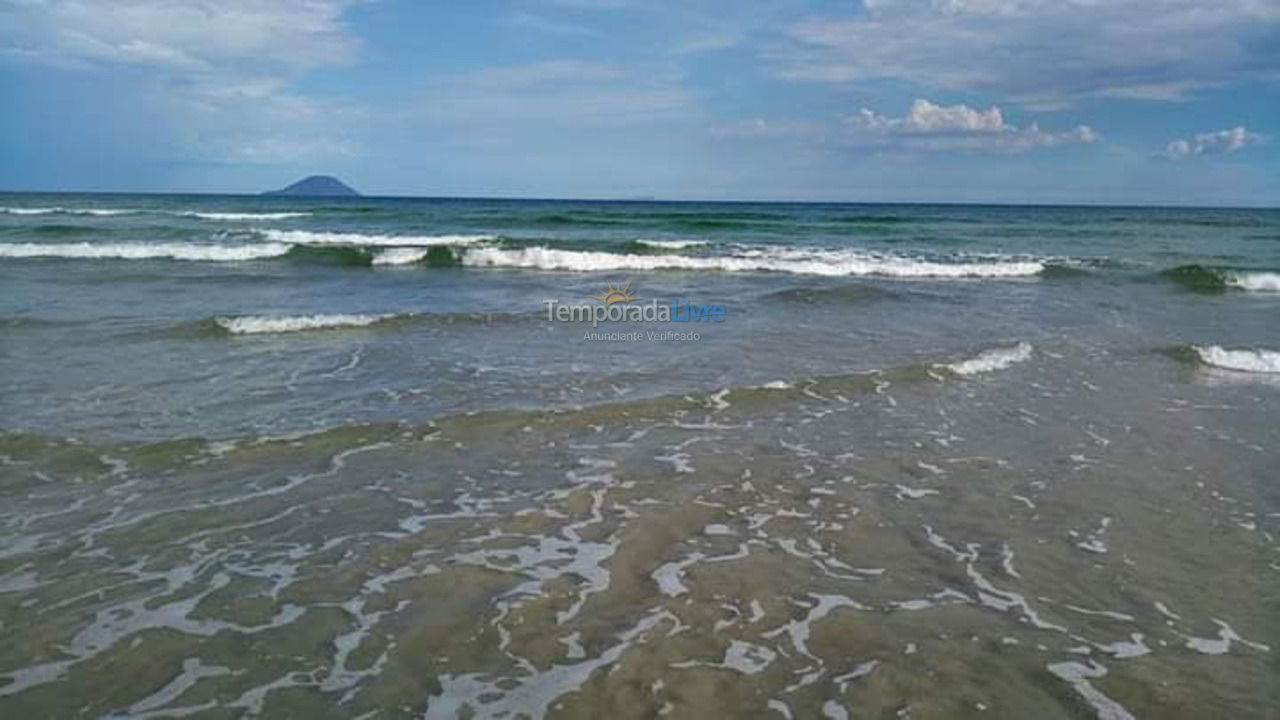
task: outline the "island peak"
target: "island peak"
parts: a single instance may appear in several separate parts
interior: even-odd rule
[[[359,196],[359,193],[340,180],[332,176],[324,175],[311,175],[279,190],[267,191],[263,195],[304,196]]]

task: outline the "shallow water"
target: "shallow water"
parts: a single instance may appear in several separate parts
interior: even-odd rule
[[[1280,296],[1265,286],[1280,264],[1280,215],[1272,211],[508,202],[10,195],[0,205],[29,211],[1,215],[0,428],[0,709],[16,717],[560,717],[884,717],[1270,717],[1277,706],[1280,377],[1273,370]],[[591,341],[589,324],[547,321],[543,300],[595,303],[587,296],[629,280],[639,298],[726,304],[726,322],[679,325],[698,341]],[[373,264],[381,252],[447,248],[400,265]],[[676,323],[604,323],[594,332],[664,331]]]

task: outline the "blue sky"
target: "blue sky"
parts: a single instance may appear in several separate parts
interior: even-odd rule
[[[1272,0],[869,0],[863,2],[550,0],[415,2],[406,0],[0,0],[0,189],[258,192],[312,173],[334,173],[365,193],[403,195],[1055,203],[1277,204],[1280,199],[1280,3]]]

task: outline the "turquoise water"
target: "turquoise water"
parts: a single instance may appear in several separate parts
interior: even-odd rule
[[[1280,210],[538,201],[0,194],[0,628],[0,705],[22,717],[151,715],[344,717],[758,715],[1122,717],[1266,717],[1276,706],[1280,403]],[[633,296],[615,308],[722,308],[721,322],[564,322],[548,317],[548,304],[595,310],[611,285]]]

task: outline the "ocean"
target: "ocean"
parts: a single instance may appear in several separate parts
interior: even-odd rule
[[[1275,717],[1280,695],[1280,210],[65,194],[0,194],[0,710],[6,717],[1030,717]]]

